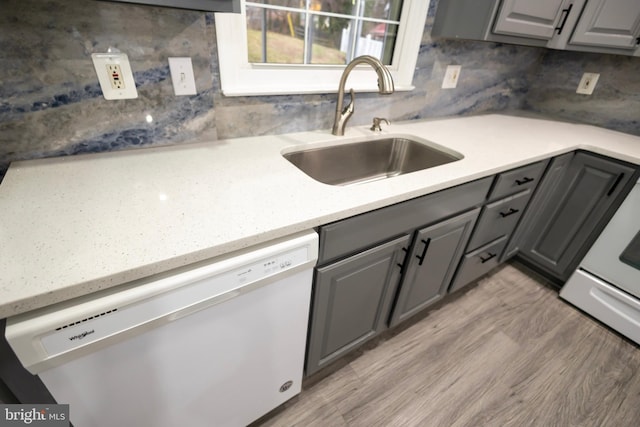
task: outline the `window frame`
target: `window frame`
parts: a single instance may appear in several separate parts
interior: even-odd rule
[[[245,0],[241,0],[241,14],[215,13],[215,23],[222,94],[226,96],[246,96],[336,93],[345,65],[254,64],[248,62]],[[414,89],[412,82],[429,6],[430,0],[404,0],[396,44],[391,65],[387,66],[393,77],[396,91],[408,91]],[[377,92],[377,80],[375,72],[369,67],[357,67],[351,72],[348,84],[357,92]]]

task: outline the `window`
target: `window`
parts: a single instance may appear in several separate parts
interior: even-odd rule
[[[216,14],[215,18],[222,89],[224,95],[233,96],[302,93],[327,93],[336,91],[345,64],[356,57],[365,54],[376,56],[387,65],[393,76],[396,90],[410,90],[429,3],[423,0],[242,0],[240,15]],[[377,80],[374,72],[367,66],[355,69],[350,76],[348,85],[358,91],[377,91]]]

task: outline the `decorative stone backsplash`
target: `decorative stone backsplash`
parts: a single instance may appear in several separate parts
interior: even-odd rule
[[[183,143],[198,137],[216,139],[331,128],[336,94],[245,97],[223,97],[220,91],[214,15],[202,12],[92,0],[3,0],[0,23],[0,178],[11,161],[17,160]],[[414,80],[415,91],[395,93],[382,99],[378,94],[357,94],[357,110],[349,125],[367,124],[375,116],[387,117],[391,121],[419,119],[527,109],[548,116],[591,123],[640,135],[637,113],[640,109],[640,82],[637,76],[640,58],[558,52],[536,48],[467,41],[432,40],[429,36],[438,0],[432,0],[424,32]],[[130,100],[106,101],[102,96],[91,58],[93,52],[106,52],[110,46],[128,54],[140,97]],[[167,59],[170,55],[192,57],[198,95],[175,97],[173,93]],[[575,95],[575,87],[583,71],[600,72],[601,76],[593,96]],[[440,86],[447,64],[463,65],[457,90],[442,90]]]

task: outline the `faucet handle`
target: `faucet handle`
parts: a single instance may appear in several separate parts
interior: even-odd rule
[[[386,118],[374,117],[373,119],[373,123],[370,129],[370,130],[375,132],[377,131],[381,131],[381,122],[383,121],[388,125],[390,125],[390,123]]]

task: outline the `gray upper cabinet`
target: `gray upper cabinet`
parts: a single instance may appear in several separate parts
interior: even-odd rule
[[[107,0],[110,1],[123,2],[168,7],[205,11],[214,12],[218,12],[241,13],[241,7],[240,0]]]
[[[551,174],[545,177],[520,226],[526,228],[526,232],[519,237],[520,255],[530,262],[561,282],[566,281],[623,198],[635,172],[633,165],[579,151],[576,155],[562,156],[554,160],[550,167]]]
[[[432,32],[433,37],[460,38],[500,42],[567,50],[576,50],[640,56],[638,45],[640,34],[640,1],[634,0],[440,0]]]
[[[410,235],[406,235],[335,263],[317,269],[314,285],[314,297],[309,338],[306,373],[310,375],[386,329],[390,308],[400,277],[402,263],[405,257],[405,251],[409,244]]]
[[[549,40],[554,37],[557,27],[559,29],[561,21],[567,12],[571,1],[567,0],[542,0],[538,1],[524,0],[503,0],[495,21],[494,32],[500,34],[505,34],[521,36],[525,36]]]
[[[636,49],[640,41],[640,0],[589,0],[571,38],[570,43],[574,44],[629,49]]]
[[[409,317],[438,300],[447,293],[447,289],[464,250],[479,213],[480,209],[474,210],[418,231],[406,262],[407,266],[402,284],[389,325],[394,326]]]

